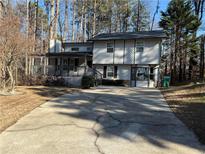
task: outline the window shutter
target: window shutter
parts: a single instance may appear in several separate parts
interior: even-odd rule
[[[104,66],[103,71],[103,78],[106,78],[107,66]]]
[[[117,78],[117,73],[118,67],[116,66],[114,66],[114,78]]]

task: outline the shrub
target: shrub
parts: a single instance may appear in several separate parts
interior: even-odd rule
[[[63,78],[61,77],[52,76],[48,76],[46,81],[45,84],[47,86],[65,86],[65,82]]]
[[[87,88],[93,87],[95,82],[95,78],[92,76],[83,76],[82,79],[82,83],[81,84],[82,88],[89,89]]]

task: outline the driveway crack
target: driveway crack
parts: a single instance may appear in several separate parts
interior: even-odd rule
[[[10,130],[5,130],[8,132],[15,132],[28,131],[32,131],[42,129],[47,127],[60,126],[74,126],[78,128],[85,129],[90,129],[90,128],[77,125],[76,123],[72,122],[73,123],[63,124],[50,124],[38,127],[34,128],[24,129]]]
[[[95,133],[96,137],[94,143],[95,146],[100,154],[105,154],[97,143],[100,136],[100,134],[96,129],[95,131],[95,127],[99,122],[99,120],[105,115],[101,115],[97,117],[94,124],[92,128],[91,128],[94,133]]]

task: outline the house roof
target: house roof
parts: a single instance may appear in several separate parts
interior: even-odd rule
[[[133,32],[129,32],[113,33],[105,33],[97,35],[91,39],[89,40],[92,41],[109,40],[123,40],[134,39],[151,38],[165,38],[167,37],[165,33],[161,30],[157,30],[153,31],[147,31]]]

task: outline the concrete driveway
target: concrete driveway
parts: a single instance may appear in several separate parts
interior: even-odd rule
[[[183,123],[178,120],[170,110],[159,91],[155,89],[141,89],[133,88],[111,87],[103,87],[92,90],[84,90],[80,93],[68,94],[48,102],[35,109],[29,114],[18,121],[17,123],[10,127],[0,135],[0,153],[5,154],[9,153],[22,154],[202,154],[205,147],[200,144],[193,133],[185,127]]]

